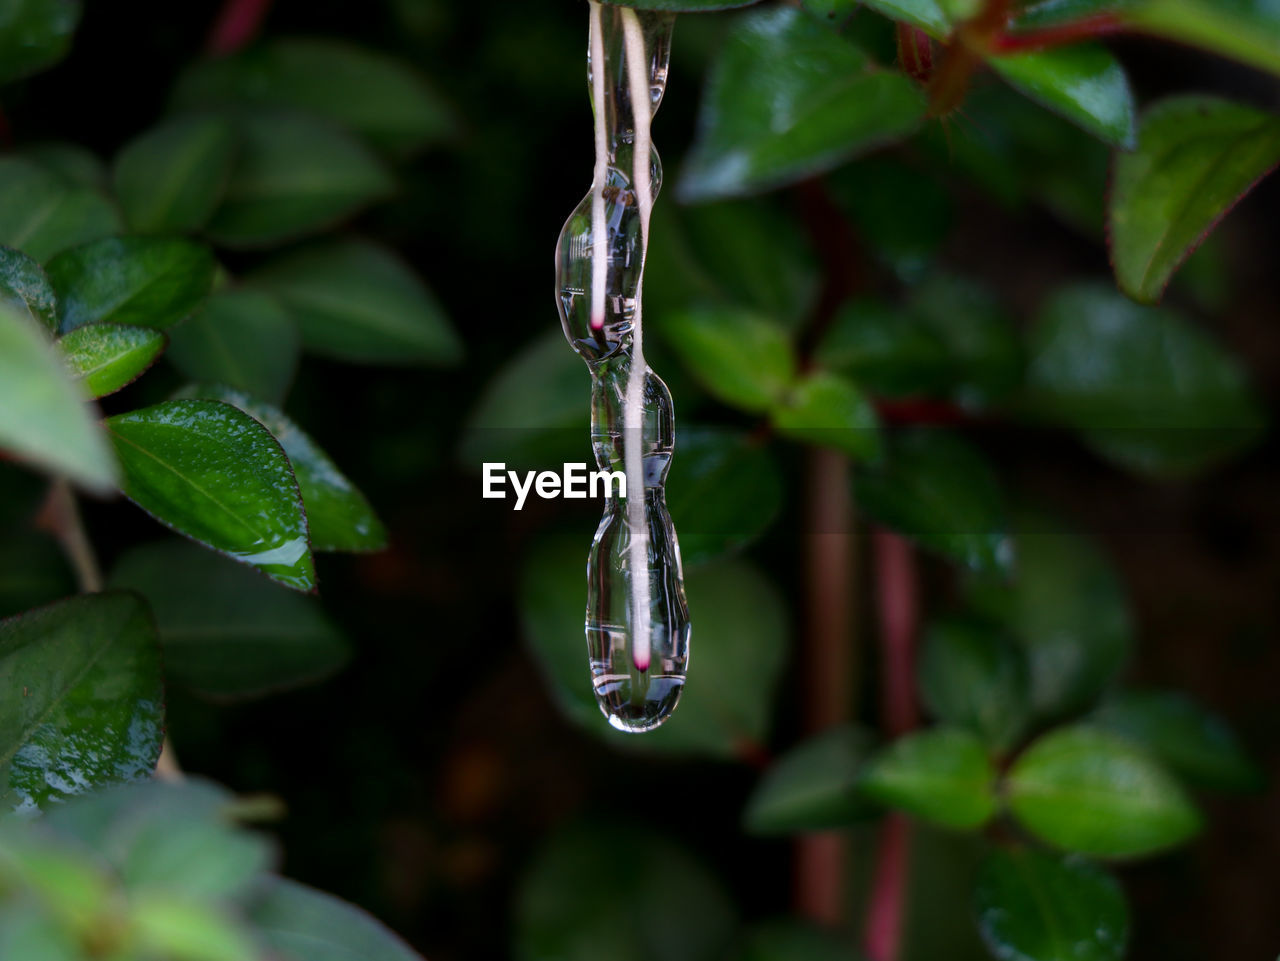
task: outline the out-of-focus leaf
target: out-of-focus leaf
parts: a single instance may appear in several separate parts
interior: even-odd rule
[[[273,297],[260,291],[237,289],[224,289],[211,294],[197,314],[170,331],[171,344],[166,356],[190,380],[224,384],[273,403],[282,401],[294,376],[301,344],[300,334],[293,319]]]
[[[315,233],[346,218],[368,204],[389,195],[394,187],[390,172],[367,148],[341,131],[308,116],[282,112],[254,111],[237,115],[236,128],[240,138],[240,149],[222,203],[207,226],[207,233],[217,244],[238,249],[270,246]]]
[[[350,654],[345,639],[314,600],[284,589],[243,566],[181,541],[165,541],[134,548],[119,559],[110,577],[112,586],[136,590],[148,599],[154,612],[168,678],[207,696],[219,699],[252,697],[317,681],[339,670]]]
[[[874,459],[880,451],[879,421],[873,405],[854,383],[838,374],[820,371],[807,375],[795,384],[782,401],[771,413],[772,423],[780,434],[808,443],[832,448],[857,459]]]
[[[7,305],[19,313],[28,315],[32,321],[54,333],[57,329],[57,314],[56,295],[45,273],[37,262],[22,252],[0,245],[0,304]]]
[[[257,933],[271,949],[288,957],[316,961],[423,961],[404,942],[373,917],[357,907],[332,896],[285,879],[272,879],[255,898],[249,917]]]
[[[907,735],[884,747],[865,764],[858,789],[866,797],[881,804],[900,809],[935,824],[961,830],[973,830],[985,824],[996,812],[995,771],[982,744],[974,734],[958,728],[940,727]]]
[[[1181,778],[1194,786],[1229,791],[1250,791],[1259,789],[1265,781],[1264,774],[1246,752],[1228,725],[1219,717],[1179,692],[1148,690],[1120,692],[1107,699],[1091,717],[1092,723],[1135,741]]]
[[[849,19],[859,6],[858,0],[801,0],[800,5],[805,11],[822,22],[837,25]]]
[[[666,314],[659,319],[659,328],[667,342],[693,374],[711,394],[726,403],[746,411],[765,412],[782,402],[795,376],[796,361],[789,337],[783,328],[759,315],[742,310],[723,308],[704,308]]]
[[[1010,29],[1014,33],[1041,30],[1112,15],[1143,0],[1027,0],[1016,13]]]
[[[1156,477],[1181,476],[1209,467],[1251,444],[1261,432],[1262,416],[1238,362],[1208,336],[1172,311],[1138,306],[1109,288],[1082,284],[1059,292],[1045,307],[1030,335],[1028,381],[1032,404],[1047,418],[1076,429],[1097,452],[1126,468]]]
[[[133,381],[148,368],[165,348],[166,335],[158,330],[110,323],[95,323],[76,328],[59,338],[58,345],[71,372],[79,379],[92,397],[98,398],[115,392]]]
[[[209,292],[217,269],[211,250],[202,244],[177,238],[110,237],[78,246],[59,255],[48,264],[47,273],[57,295],[61,330],[68,331],[88,323],[105,322],[165,329],[191,313]]]
[[[717,880],[669,837],[616,821],[576,826],[560,832],[538,853],[519,884],[516,899],[513,954],[520,961],[639,961],[711,961],[722,958],[736,927],[735,909]],[[601,843],[607,848],[606,864],[617,869],[601,870]]]
[[[817,348],[816,357],[823,365],[849,375],[859,384],[877,395],[893,397],[940,393],[951,381],[951,361],[944,343],[927,325],[909,311],[894,308],[881,301],[867,298],[850,301],[842,308]]]
[[[283,448],[293,469],[306,511],[312,549],[318,551],[362,551],[379,550],[386,546],[386,530],[363,495],[316,443],[279,409],[225,385],[202,385],[185,392],[184,396],[220,401],[241,409],[267,428]]]
[[[108,187],[107,168],[100,158],[90,150],[76,143],[60,141],[46,141],[29,144],[22,147],[19,154],[39,166],[55,174],[70,184],[104,190]]]
[[[118,232],[122,229],[122,222],[114,206],[95,189],[76,185],[28,160],[6,157],[0,159],[0,192],[7,200],[0,208],[0,244],[21,250],[42,264],[62,250]]]
[[[603,0],[606,4],[631,7],[636,9],[678,12],[700,12],[721,10],[750,5],[760,0]]]
[[[253,566],[289,587],[304,591],[314,590],[315,578],[303,504],[288,458],[265,426],[232,405],[206,400],[174,400],[109,418],[106,423],[124,471],[123,493],[156,519],[196,541]]]
[[[713,67],[702,107],[699,135],[686,161],[678,190],[684,200],[707,200],[770,189],[830,169],[858,154],[905,137],[917,127],[924,115],[924,96],[905,75],[876,68],[858,48],[794,8],[783,7],[749,15],[736,23]]]
[[[993,471],[977,451],[949,433],[937,430],[913,430],[892,438],[883,463],[862,468],[857,479],[858,501],[873,519],[915,540],[919,544],[978,571],[1007,572],[1014,560],[1002,492]]]
[[[1137,151],[1117,154],[1109,211],[1109,241],[1118,284],[1133,299],[1146,303],[1158,302],[1174,273],[1236,203],[1280,162],[1280,118],[1248,107],[1208,96],[1182,96],[1161,101],[1144,114]]]
[[[1112,146],[1129,149],[1135,142],[1135,104],[1126,73],[1116,58],[1104,47],[1094,44],[1079,44],[1037,52],[990,58],[989,65],[1014,88]]]
[[[28,961],[81,961],[83,955],[73,932],[49,915],[34,909],[31,904],[15,899],[0,910],[0,956],[18,958]]]
[[[802,833],[844,827],[866,818],[876,810],[858,794],[858,783],[863,763],[871,752],[875,740],[866,730],[844,724],[806,740],[773,763],[752,793],[743,817],[744,827],[751,833],[765,835]]]
[[[183,961],[244,961],[256,958],[258,954],[249,935],[231,913],[206,901],[160,888],[137,893],[130,901],[128,907],[128,924],[131,938],[146,956],[171,958]]]
[[[1280,74],[1280,11],[1271,0],[1133,0],[1125,7],[1124,18],[1144,30],[1171,40],[1203,48],[1275,74]]]
[[[275,40],[233,56],[203,61],[190,67],[179,79],[173,95],[174,105],[181,108],[256,107],[288,108],[323,117],[360,134],[378,148],[400,155],[451,136],[456,126],[452,113],[439,93],[407,65],[382,52],[327,38],[291,38]]]
[[[1057,729],[1039,739],[1019,757],[1007,776],[1007,795],[1010,808],[1024,827],[1042,840],[1066,850],[1102,857],[1143,856],[1184,842],[1199,831],[1202,818],[1179,784],[1156,761],[1124,739],[1097,728],[1082,725]]]
[[[236,137],[232,124],[225,117],[207,115],[178,117],[149,130],[125,145],[116,159],[114,169],[115,191],[131,230],[147,233],[177,233],[195,230],[207,223],[223,196],[235,161]]]
[[[0,805],[25,812],[111,783],[148,777],[158,757],[163,734],[163,704],[158,647],[148,611],[139,598],[126,592],[80,596],[0,622]]]
[[[814,924],[791,920],[759,923],[746,931],[740,951],[732,956],[735,961],[858,961],[859,955],[847,941],[829,930]]]
[[[67,54],[82,13],[81,0],[9,0],[0,11],[0,83],[8,83],[48,68],[59,61]]]
[[[1083,859],[1055,856],[1023,848],[991,851],[981,867],[974,889],[974,914],[983,937],[995,958],[1022,961],[1118,961],[1124,956],[1130,929],[1128,909],[1121,886],[1100,868]]]
[[[1133,628],[1124,588],[1112,566],[1093,544],[1059,522],[1023,510],[1016,520],[1017,555],[1015,575],[1009,582],[990,577],[972,584],[971,599],[987,614],[1005,624],[1025,651],[1030,671],[1032,711],[1038,719],[1053,719],[1076,713],[1094,703],[1123,667],[1133,643]]]
[[[919,659],[918,678],[922,699],[934,716],[944,723],[973,730],[991,748],[1001,752],[1012,746],[1024,729],[1029,719],[1029,679],[1025,653],[998,628],[978,620],[953,620],[937,622],[929,630]]]
[[[70,376],[56,350],[33,319],[0,304],[0,447],[43,469],[67,476],[86,487],[102,491],[113,487],[118,473],[115,460],[90,407],[86,406],[87,392]]]
[[[866,6],[898,22],[907,23],[924,31],[936,39],[945,39],[950,32],[951,25],[945,2],[940,4],[937,0],[866,0]]]
[[[462,354],[462,346],[437,300],[419,278],[398,256],[385,248],[363,240],[345,239],[321,243],[284,255],[253,274],[250,283],[275,295],[298,323],[305,349],[339,359],[358,363],[446,365],[457,362]]]
[[[779,469],[766,445],[754,442],[740,432],[680,427],[666,487],[667,504],[678,535],[685,569],[690,569],[746,547],[772,525],[782,507],[783,485]]]
[[[9,617],[31,608],[48,604],[58,599],[75,593],[76,587],[73,574],[59,545],[50,536],[31,530],[7,530],[0,542],[0,617]]]

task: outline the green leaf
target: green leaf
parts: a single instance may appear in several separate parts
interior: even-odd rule
[[[47,272],[59,299],[60,329],[67,331],[95,321],[165,329],[191,313],[207,295],[213,283],[216,266],[211,250],[200,243],[175,238],[113,237],[90,242],[60,254],[48,264]]]
[[[787,331],[758,314],[731,308],[703,308],[667,314],[659,318],[659,328],[664,338],[691,372],[711,394],[728,404],[750,412],[766,412],[782,402],[795,377],[796,361]]]
[[[1094,44],[1079,44],[1037,52],[989,58],[991,68],[1017,90],[1112,146],[1130,149],[1135,143],[1135,101],[1125,71],[1116,58],[1104,47]]]
[[[1137,151],[1117,155],[1109,208],[1109,241],[1118,284],[1129,296],[1143,303],[1158,303],[1175,272],[1237,202],[1280,163],[1280,118],[1245,106],[1206,96],[1182,96],[1161,101],[1144,114]]]
[[[307,350],[356,363],[445,365],[455,363],[462,357],[462,345],[433,294],[399,257],[385,248],[363,240],[347,239],[326,242],[284,255],[252,275],[250,282],[276,296],[298,323]]]
[[[951,619],[936,623],[928,631],[917,668],[921,697],[931,713],[943,723],[969,729],[978,735],[992,749],[1002,752],[1014,745],[1029,721],[1029,672],[1024,651],[998,628],[979,621]]]
[[[387,197],[394,187],[390,172],[366,147],[335,128],[301,114],[256,111],[237,116],[237,130],[242,144],[223,202],[207,226],[207,234],[219,245],[236,248],[260,248],[312,234],[344,220],[373,201]]]
[[[996,773],[980,740],[970,732],[954,728],[940,727],[904,736],[881,750],[869,760],[863,770],[859,788],[864,796],[883,805],[901,809],[928,822],[959,830],[974,830],[986,823],[997,811],[997,803],[994,789]]]
[[[109,418],[106,423],[124,470],[124,494],[159,521],[198,542],[251,565],[288,586],[305,592],[315,589],[315,577],[301,497],[288,458],[266,427],[231,405],[205,400],[174,400]]]
[[[294,377],[302,341],[294,320],[274,298],[262,292],[242,289],[221,289],[210,295],[198,313],[170,331],[171,344],[166,357],[190,380],[224,384],[273,403],[282,401]]]
[[[1145,0],[1028,0],[1016,14],[1010,30],[1015,33],[1037,31],[1113,15],[1124,9]]]
[[[316,443],[279,409],[236,390],[222,385],[202,385],[186,391],[184,396],[220,401],[238,408],[265,426],[280,444],[291,463],[306,512],[312,549],[318,551],[370,551],[385,548],[387,540],[386,530],[365,498]]]
[[[772,423],[781,435],[807,443],[831,448],[857,459],[874,459],[880,452],[879,420],[870,401],[854,383],[838,374],[820,371],[804,376],[771,413]]]
[[[1017,556],[1015,573],[1011,583],[990,577],[970,585],[971,598],[979,609],[1004,624],[1024,649],[1030,673],[1031,707],[1036,719],[1056,719],[1085,710],[1094,703],[1123,667],[1134,642],[1134,630],[1124,587],[1112,566],[1093,544],[1063,524],[1023,510],[1016,519]]]
[[[133,381],[149,367],[165,348],[166,338],[164,333],[150,328],[126,326],[112,323],[95,323],[76,328],[58,339],[58,344],[69,369],[83,384],[92,397],[98,398],[115,392]]]
[[[858,961],[859,955],[847,941],[830,930],[812,923],[790,920],[758,923],[747,930],[741,951],[732,956],[735,961]]]
[[[0,243],[21,250],[42,264],[62,250],[121,231],[122,223],[114,206],[95,189],[73,184],[27,160],[0,157],[0,194],[6,198],[6,203],[0,207]]]
[[[866,6],[896,21],[908,24],[924,31],[936,39],[946,39],[951,30],[950,18],[943,5],[936,0],[865,0]]]
[[[743,816],[744,828],[751,833],[763,835],[788,834],[828,830],[847,826],[867,818],[874,810],[857,792],[862,765],[872,750],[873,738],[866,730],[844,724],[806,740],[773,763],[752,793]]]
[[[64,58],[69,49],[83,9],[79,0],[9,0],[0,11],[0,83],[8,83],[48,68]]]
[[[423,960],[393,933],[366,912],[333,896],[285,879],[272,879],[255,898],[249,917],[256,931],[269,948],[293,958],[317,961],[421,961]]]
[[[907,536],[924,547],[959,562],[974,570],[1007,571],[1013,563],[1013,546],[1010,539],[1003,496],[994,472],[978,452],[959,439],[945,431],[917,429],[892,437],[884,463],[860,469],[857,481],[858,501],[873,519]]]
[[[117,466],[91,408],[84,403],[89,397],[67,371],[56,351],[30,317],[19,315],[6,305],[0,305],[0,448],[39,467],[70,478],[87,487],[103,492],[115,486]]]
[[[71,184],[105,191],[108,185],[107,169],[95,153],[80,144],[58,141],[46,141],[26,145],[20,149],[20,155]]]
[[[699,134],[685,164],[677,192],[686,201],[715,199],[778,187],[830,169],[859,154],[906,137],[919,125],[926,109],[922,92],[903,74],[877,69],[858,48],[794,8],[779,8],[750,15],[736,22],[712,70],[702,107]]]
[[[0,543],[0,617],[8,617],[33,607],[41,606],[75,593],[76,588],[73,574],[59,545],[49,536],[33,530],[18,529],[7,531]]]
[[[1207,335],[1174,312],[1138,306],[1105,286],[1081,285],[1062,290],[1045,306],[1030,335],[1028,380],[1031,404],[1047,418],[1080,431],[1087,443],[1101,455],[1132,471],[1157,477],[1186,476],[1220,462],[1253,443],[1262,431],[1262,416],[1239,362]]]
[[[188,896],[159,889],[138,893],[129,901],[128,920],[131,939],[137,942],[144,956],[172,958],[176,961],[245,961],[257,955],[249,935],[227,910]]]
[[[876,395],[895,397],[940,393],[951,384],[951,359],[943,342],[928,325],[908,311],[896,309],[881,301],[867,298],[852,300],[843,307],[817,347],[815,358],[825,366],[849,375],[859,384]]]
[[[1256,791],[1265,783],[1265,777],[1225,721],[1178,691],[1121,691],[1105,701],[1091,717],[1092,723],[1130,739],[1148,751],[1174,773],[1193,786],[1228,791]]]
[[[666,835],[614,819],[598,824],[577,824],[559,832],[538,852],[518,885],[515,906],[513,955],[517,961],[651,961],[716,961],[722,957],[737,924],[733,904],[713,875]]]
[[[1149,854],[1182,843],[1200,831],[1201,816],[1176,781],[1151,758],[1128,741],[1099,729],[1081,725],[1057,729],[1039,739],[1016,761],[1007,778],[1007,793],[1010,809],[1027,830],[1048,843],[1067,850],[1103,857],[1129,857]]]
[[[679,12],[701,12],[722,10],[746,6],[759,2],[759,0],[603,0],[607,5],[624,6],[644,10]]]
[[[1119,961],[1124,956],[1130,932],[1129,913],[1121,886],[1100,868],[1082,859],[1057,857],[1030,849],[993,850],[981,866],[974,889],[974,910],[978,926],[992,954],[1002,961]]]
[[[7,305],[19,313],[28,315],[34,323],[46,327],[51,333],[58,330],[56,296],[47,276],[36,261],[19,251],[0,245],[0,305]]]
[[[138,597],[125,593],[107,593],[77,597],[0,622],[0,804],[25,812],[110,783],[149,777],[159,754],[163,733],[163,703],[158,646],[147,609]]]
[[[678,534],[685,569],[692,569],[724,555],[739,551],[760,537],[775,522],[783,503],[783,484],[778,465],[766,446],[741,433],[719,429],[684,427],[677,430],[675,451],[666,485],[667,506]]]
[[[1280,74],[1280,12],[1271,0],[1145,0],[1125,9],[1125,19],[1143,30],[1171,40],[1203,48],[1275,74]]]
[[[73,932],[53,918],[33,910],[31,905],[15,899],[0,909],[0,956],[18,958],[28,961],[82,961],[83,955]]]
[[[238,564],[187,543],[166,540],[134,548],[121,557],[112,571],[110,585],[136,590],[150,601],[164,653],[167,677],[207,697],[222,700],[254,697],[315,682],[337,672],[350,656],[345,638],[314,600],[284,589]]]
[[[215,116],[186,116],[167,121],[129,142],[116,157],[113,176],[115,189],[130,228],[143,233],[188,232],[204,226],[220,202],[229,180],[236,153],[236,135],[232,125],[226,118]]]
[[[384,53],[333,39],[291,38],[274,40],[248,51],[195,64],[180,77],[172,98],[178,108],[239,107],[282,107],[325,118],[363,136],[376,147],[401,156],[454,135],[456,124],[453,114],[441,95],[410,67]]]

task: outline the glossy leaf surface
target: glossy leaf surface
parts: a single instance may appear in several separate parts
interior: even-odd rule
[[[941,826],[963,830],[974,830],[986,823],[996,812],[995,771],[981,742],[970,732],[955,728],[940,727],[906,735],[884,748],[869,760],[860,778],[860,791],[864,796],[884,805],[897,808]]]
[[[1133,147],[1135,140],[1135,101],[1125,71],[1118,61],[1106,48],[1091,44],[1080,44],[1045,51],[993,58],[988,61],[992,69],[1016,89],[1084,129],[1109,145],[1122,148]]]
[[[91,397],[98,398],[115,392],[133,381],[149,367],[165,348],[166,340],[164,333],[150,328],[128,326],[110,323],[95,323],[76,328],[60,338],[57,343],[70,370],[83,384]]]
[[[0,305],[6,305],[21,314],[27,315],[34,323],[44,327],[51,332],[57,332],[57,319],[56,296],[46,274],[35,260],[19,251],[11,248],[0,246]]]
[[[795,376],[795,357],[786,331],[760,315],[740,310],[713,308],[669,314],[661,318],[660,327],[665,339],[701,384],[719,400],[746,411],[765,412],[782,402]]]

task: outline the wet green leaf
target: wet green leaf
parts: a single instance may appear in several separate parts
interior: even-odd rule
[[[0,542],[0,617],[8,617],[72,594],[76,591],[75,579],[61,548],[50,536],[33,530],[15,529],[7,530]]]
[[[172,99],[178,108],[263,107],[289,108],[324,118],[358,133],[378,148],[401,155],[451,136],[457,127],[451,110],[438,92],[411,67],[381,52],[334,39],[312,38],[277,39],[238,54],[196,63],[180,77]]]
[[[741,549],[755,541],[776,519],[783,503],[783,484],[778,465],[766,446],[738,432],[708,428],[678,427],[675,450],[666,487],[667,505],[677,531],[685,569],[690,569]]]
[[[924,115],[923,93],[903,74],[877,69],[858,48],[794,8],[778,8],[739,19],[713,67],[701,111],[700,132],[685,164],[678,191],[683,200],[706,200],[760,191],[790,183],[832,168],[858,154],[905,137],[917,127]]]
[[[991,851],[981,867],[974,889],[974,911],[978,926],[992,954],[1002,961],[1119,961],[1125,954],[1130,928],[1128,907],[1121,886],[1100,868],[1082,859],[1050,855],[1026,848]]]
[[[66,476],[89,488],[105,491],[115,485],[117,466],[91,408],[85,402],[89,396],[67,371],[55,347],[47,341],[45,332],[28,316],[18,314],[8,307],[0,304],[0,448],[44,470]]]
[[[867,298],[853,300],[842,308],[817,348],[816,358],[823,365],[849,375],[860,385],[877,395],[893,397],[941,393],[951,382],[952,369],[947,348],[931,328],[910,312],[892,307],[881,301]]]
[[[1271,0],[1145,0],[1126,6],[1124,18],[1142,29],[1168,39],[1209,50],[1274,74],[1280,74],[1280,11]]]
[[[1104,47],[1093,44],[1080,44],[1037,52],[990,58],[988,64],[1014,88],[1112,146],[1128,148],[1135,144],[1135,104],[1126,73],[1117,59]]]
[[[880,452],[879,420],[870,401],[854,383],[838,374],[820,371],[805,376],[793,386],[784,399],[771,413],[772,423],[781,435],[810,444],[832,448],[857,459],[874,459]]]
[[[944,39],[949,35],[951,28],[950,17],[946,9],[946,5],[935,0],[866,0],[866,6],[896,21],[909,24],[922,30],[937,39]]]
[[[70,370],[82,383],[92,397],[98,398],[115,392],[133,381],[149,367],[165,348],[166,338],[165,333],[149,328],[128,326],[111,323],[95,323],[79,327],[62,336],[57,343]]]
[[[114,206],[95,189],[76,185],[28,160],[6,157],[0,159],[0,194],[6,198],[6,203],[0,207],[0,243],[22,251],[42,264],[65,249],[118,232],[123,229],[120,217]]]
[[[222,385],[202,385],[185,392],[185,396],[221,401],[240,409],[265,426],[280,444],[291,463],[305,507],[312,549],[318,551],[370,551],[385,548],[387,540],[386,530],[365,498],[316,443],[278,408]]]
[[[282,256],[253,274],[250,283],[276,296],[298,323],[306,349],[342,360],[361,363],[446,365],[459,361],[463,347],[435,297],[412,270],[392,251],[364,240],[346,239],[321,243]]]
[[[196,230],[206,224],[221,200],[229,180],[236,154],[236,136],[233,126],[226,118],[210,115],[180,117],[167,121],[127,143],[116,158],[113,175],[115,189],[130,229],[145,233],[178,233]]]
[[[1138,743],[1177,775],[1194,786],[1227,791],[1251,791],[1259,789],[1265,782],[1265,776],[1224,720],[1181,693],[1172,691],[1144,690],[1120,692],[1107,699],[1091,717],[1093,723]]]
[[[58,327],[56,296],[46,274],[37,262],[22,252],[0,245],[0,304],[7,305],[19,313],[29,316],[34,323],[43,326],[51,332],[56,332]]]
[[[884,462],[860,469],[856,489],[861,507],[876,521],[913,539],[925,548],[960,562],[973,570],[1008,571],[1014,560],[1002,491],[992,469],[975,449],[945,431],[917,429],[892,437]]]
[[[987,746],[998,751],[1007,750],[1015,743],[1029,720],[1029,673],[1024,651],[997,627],[977,620],[950,619],[934,623],[927,632],[917,669],[921,697],[930,712],[943,723],[968,729],[979,735]]]
[[[423,961],[402,940],[366,912],[331,895],[314,890],[292,881],[277,878],[270,881],[255,899],[249,917],[254,929],[271,950],[308,961],[346,961],[353,958],[362,961]]]
[[[161,541],[135,548],[120,557],[110,576],[111,586],[134,589],[147,598],[154,612],[160,641],[164,650],[166,675],[172,680],[203,695],[220,700],[254,697],[315,682],[337,672],[350,656],[347,641],[314,600],[282,588],[244,566],[182,541]]]
[[[1280,163],[1280,118],[1248,107],[1208,96],[1182,96],[1161,101],[1144,114],[1137,151],[1117,154],[1109,211],[1110,220],[1109,241],[1118,284],[1129,296],[1143,303],[1159,302],[1173,274],[1238,201]]]
[[[1184,842],[1200,831],[1201,816],[1177,782],[1156,761],[1124,739],[1097,728],[1082,725],[1057,729],[1037,740],[1013,765],[1006,782],[1009,807],[1026,829],[1041,839],[1063,849],[1100,857],[1129,857],[1149,854]]]
[[[996,813],[997,805],[994,789],[996,773],[981,742],[973,733],[957,728],[940,727],[903,736],[872,756],[863,769],[859,787],[863,796],[884,805],[900,809],[929,822],[953,829],[972,830],[982,826]]]
[[[786,330],[757,314],[729,308],[704,308],[665,314],[659,320],[659,330],[689,370],[712,395],[730,405],[750,412],[765,412],[782,402],[795,376],[796,361]]]
[[[149,777],[159,754],[164,729],[159,651],[149,613],[139,597],[124,593],[105,593],[74,598],[0,622],[0,805],[25,812],[111,783]]]
[[[0,83],[8,83],[48,68],[62,59],[68,52],[82,12],[82,4],[77,0],[10,0],[0,12]]]
[[[741,950],[731,957],[736,961],[859,961],[859,955],[846,938],[816,924],[794,920],[764,922],[746,929]]]
[[[1262,415],[1239,363],[1213,339],[1172,311],[1138,306],[1109,288],[1082,284],[1059,292],[1045,307],[1030,334],[1028,379],[1031,404],[1050,420],[1076,429],[1099,454],[1128,469],[1157,477],[1183,476],[1208,468],[1254,443],[1262,429]]]
[[[110,237],[78,246],[59,255],[48,264],[47,273],[57,294],[61,330],[68,331],[88,323],[103,322],[166,329],[192,312],[201,303],[213,284],[216,266],[211,250],[202,244],[177,238]]]
[[[158,520],[195,541],[251,565],[284,584],[304,592],[315,589],[315,577],[301,497],[287,456],[266,428],[250,416],[227,404],[204,400],[174,400],[107,419],[107,426],[124,470],[123,493]]]
[[[862,767],[873,747],[874,739],[866,730],[844,724],[805,740],[775,761],[753,791],[743,816],[744,827],[750,833],[764,835],[789,834],[828,830],[847,826],[865,819],[876,810],[857,793]]]
[[[170,331],[171,344],[166,356],[190,380],[224,384],[276,404],[282,401],[293,379],[302,342],[295,321],[274,298],[260,291],[233,288],[220,290],[210,295],[198,313]]]
[[[734,906],[714,876],[668,836],[615,820],[594,824],[579,824],[559,832],[538,852],[518,885],[515,908],[513,953],[517,961],[636,961],[713,961],[722,957],[737,924]],[[608,869],[602,870],[602,843]]]
[[[389,171],[366,147],[339,130],[304,115],[255,110],[236,116],[241,147],[222,203],[207,226],[207,234],[219,245],[236,248],[255,248],[271,246],[311,234],[342,221],[370,203],[390,195],[394,185]]]

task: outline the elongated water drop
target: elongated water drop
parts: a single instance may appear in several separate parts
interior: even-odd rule
[[[640,732],[658,727],[675,709],[687,672],[690,630],[678,543],[665,503],[664,484],[674,445],[673,404],[667,386],[648,368],[643,355],[642,296],[644,264],[653,202],[661,183],[661,165],[650,138],[650,124],[665,89],[673,15],[602,6],[591,0],[588,63],[595,122],[595,174],[591,191],[566,222],[558,244],[556,262],[559,312],[566,337],[592,371],[592,442],[598,467],[626,475],[626,495],[609,498],[589,555],[586,635],[595,694],[609,723],[623,731]]]

